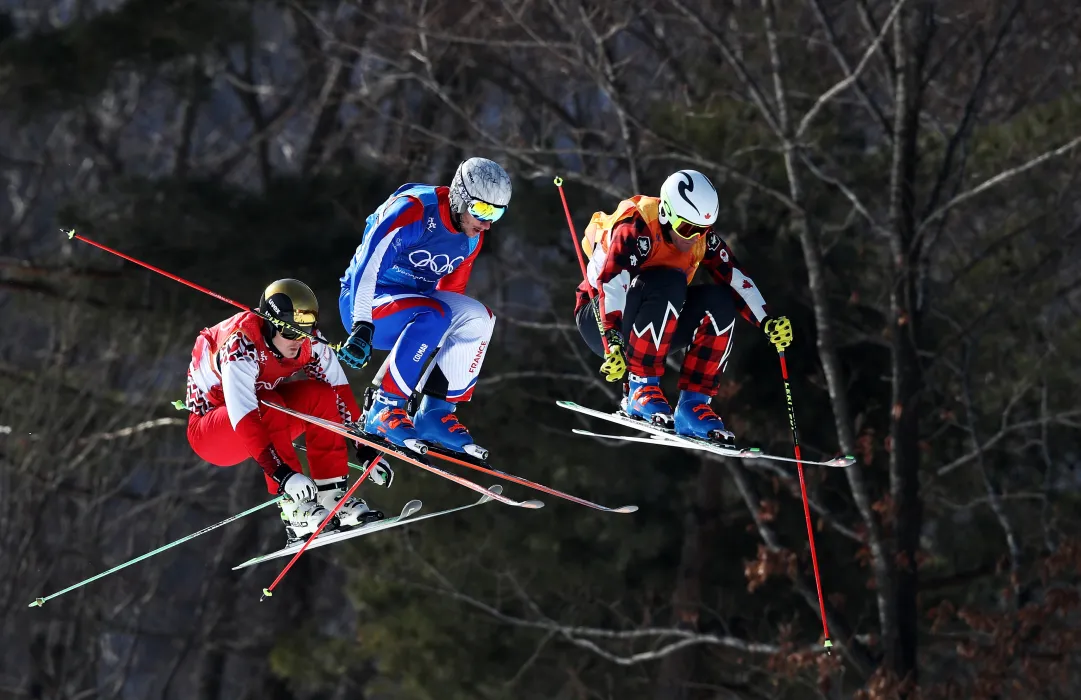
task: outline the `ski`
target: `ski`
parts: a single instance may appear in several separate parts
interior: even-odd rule
[[[385,441],[366,435],[362,437],[340,424],[321,418],[305,414],[283,406],[262,400],[262,404],[323,428],[374,449],[435,474],[484,495],[488,495],[494,500],[507,505],[529,509],[539,509],[545,505],[540,500],[517,501],[492,492],[474,482],[434,466],[419,455],[415,456]]]
[[[382,529],[393,527],[407,519],[422,508],[422,501],[414,499],[406,503],[399,515],[391,518],[376,521],[344,530],[332,531],[318,535],[308,546],[308,550],[373,532]],[[300,550],[305,544],[305,540],[299,540],[284,548],[271,553],[255,557],[233,568],[233,571],[269,560],[293,554]]]
[[[822,461],[804,459],[800,460],[764,453],[759,448],[748,448],[728,447],[697,438],[681,436],[673,432],[639,419],[632,418],[621,413],[609,413],[585,407],[570,401],[557,401],[558,406],[648,433],[651,437],[613,435],[572,428],[573,433],[598,438],[679,447],[709,452],[723,456],[745,459],[763,459],[796,463],[808,465],[845,468],[855,463],[855,458],[849,455]]]
[[[465,454],[451,452],[441,447],[429,445],[428,454],[442,460],[482,472],[489,475],[504,479],[583,506],[604,512],[624,514],[635,513],[638,509],[637,505],[626,505],[615,508],[607,507],[567,493],[491,467],[487,462]]]
[[[310,549],[363,536],[436,517],[447,515],[469,509],[493,501],[493,495],[500,495],[503,487],[497,484],[489,487],[488,494],[474,502],[466,505],[431,513],[416,517],[411,517],[423,507],[420,500],[412,500],[406,504],[399,516],[370,523],[344,531],[334,532],[318,536],[307,548]],[[303,546],[304,542],[299,541],[280,550],[256,557],[234,567],[233,571],[293,554]]]

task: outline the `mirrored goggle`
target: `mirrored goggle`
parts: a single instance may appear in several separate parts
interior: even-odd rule
[[[314,334],[317,318],[316,314],[310,311],[294,310],[293,317],[290,326],[280,326],[279,330],[283,337],[289,340],[295,340],[304,336],[297,329],[305,333],[310,335]]]
[[[502,217],[506,210],[506,206],[499,206],[478,200],[473,200],[469,205],[468,210],[471,215],[481,221],[496,222]]]
[[[285,326],[283,327],[279,327],[279,331],[284,338],[288,340],[295,340],[306,337],[309,335],[314,335],[315,330],[315,326]]]
[[[670,223],[674,232],[682,238],[691,240],[706,233],[710,230],[711,226],[694,224],[679,217],[673,217]]]

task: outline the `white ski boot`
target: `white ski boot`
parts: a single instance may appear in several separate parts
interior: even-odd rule
[[[354,496],[350,496],[335,515],[335,522],[331,523],[335,528],[346,529],[383,519],[384,515],[381,511],[371,510],[363,500]],[[318,497],[318,503],[328,513],[332,511],[345,494],[348,481],[347,477],[327,479],[319,479],[315,480],[319,490]],[[327,529],[332,529],[329,524]]]
[[[287,537],[287,546],[306,539],[316,531],[330,512],[318,501],[296,501],[287,496],[278,502],[281,509],[281,518],[285,526]],[[333,529],[331,522],[324,530]]]

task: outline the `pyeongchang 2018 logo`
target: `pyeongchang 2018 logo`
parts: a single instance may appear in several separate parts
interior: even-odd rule
[[[421,249],[410,252],[408,258],[411,264],[415,267],[421,269],[426,269],[438,275],[445,275],[453,271],[457,265],[464,261],[464,256],[458,256],[452,259],[447,254],[438,254],[433,256],[428,250]]]

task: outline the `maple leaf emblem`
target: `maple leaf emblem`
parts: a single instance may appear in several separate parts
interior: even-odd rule
[[[754,287],[753,283],[749,280],[744,280],[742,284],[743,289],[749,289]]]

